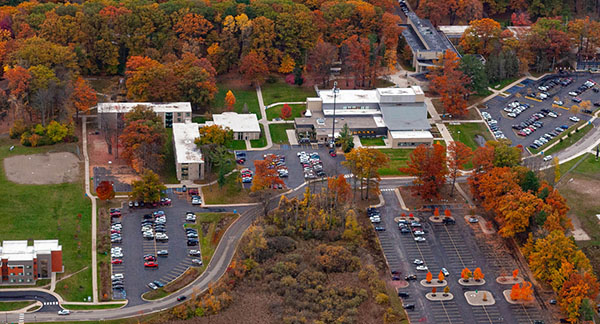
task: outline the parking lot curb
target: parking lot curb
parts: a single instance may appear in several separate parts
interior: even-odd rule
[[[394,192],[400,204],[401,209],[407,211],[409,211],[409,208],[406,206],[404,201],[400,193],[399,188],[395,188]]]

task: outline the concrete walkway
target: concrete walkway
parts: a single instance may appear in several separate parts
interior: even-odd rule
[[[442,120],[440,116],[436,110],[431,100],[429,97],[425,97],[425,101],[427,109],[430,115],[432,120],[435,124],[440,132],[447,147],[453,139],[446,126]]]
[[[92,251],[91,252],[92,260],[91,264],[92,270],[92,288],[93,304],[97,304],[99,302],[98,297],[98,285],[97,262],[97,214],[96,198],[90,191],[90,171],[89,158],[87,148],[87,120],[86,116],[82,116],[82,136],[83,154],[85,162],[84,171],[85,169],[85,186],[86,196],[90,199],[92,204],[91,217],[92,222],[91,235],[92,235],[91,244]]]
[[[290,105],[295,104],[306,104],[306,102],[279,102],[268,105],[264,108],[267,109],[277,106],[286,104]]]
[[[256,87],[257,96],[261,113],[261,117],[259,121],[260,124],[263,125],[264,131],[264,135],[267,141],[267,146],[260,148],[250,148],[247,150],[257,150],[257,151],[270,149],[273,145],[269,127],[269,123],[267,119],[266,109],[263,98],[262,93],[260,86]]]

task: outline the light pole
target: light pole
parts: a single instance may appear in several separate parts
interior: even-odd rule
[[[335,144],[335,117],[336,103],[336,99],[337,95],[339,92],[339,88],[337,88],[337,81],[334,81],[333,94],[334,98],[333,111],[332,133],[332,140],[330,146],[332,148],[334,148]]]

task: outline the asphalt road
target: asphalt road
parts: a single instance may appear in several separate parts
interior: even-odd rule
[[[557,97],[564,102],[564,107],[569,108],[576,103],[570,99],[574,98],[567,93],[575,90],[590,78],[600,83],[600,76],[590,75],[586,73],[569,76],[575,81],[566,87],[559,85],[548,91],[551,94],[549,98],[540,102],[525,98],[525,95],[531,92],[539,93],[538,86],[545,84],[548,78],[531,83],[517,92],[521,94],[521,98],[516,98],[516,93],[506,98],[501,96],[497,96],[487,102],[489,108],[481,111],[486,111],[491,114],[492,118],[498,120],[498,126],[508,139],[512,141],[513,145],[519,145],[528,146],[545,133],[553,131],[557,127],[563,125],[572,126],[574,123],[567,119],[574,115],[568,109],[556,108],[552,108],[553,98]],[[512,129],[512,125],[517,125],[531,117],[533,113],[539,112],[544,108],[550,109],[559,115],[557,119],[546,116],[538,121],[544,122],[544,126],[526,137],[518,136],[516,130]],[[532,106],[515,118],[507,117],[507,113],[502,110],[507,104],[516,100]],[[595,93],[590,89],[579,95],[582,100],[590,100],[592,103],[600,101],[600,93]],[[583,113],[579,113],[575,115],[582,120],[589,120],[591,116]]]
[[[0,301],[38,301],[42,302],[42,308],[37,312],[52,312],[56,313],[58,310],[62,309],[58,304],[58,300],[54,295],[50,294],[40,291],[4,291],[0,290]],[[0,317],[0,322],[2,319]]]

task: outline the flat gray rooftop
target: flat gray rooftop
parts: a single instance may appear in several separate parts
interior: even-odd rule
[[[407,16],[413,23],[415,27],[414,32],[421,36],[422,39],[425,43],[425,47],[432,51],[444,51],[448,49],[455,51],[452,45],[447,38],[440,34],[437,30],[431,23],[428,19],[422,19],[417,16],[413,11],[409,11]]]

